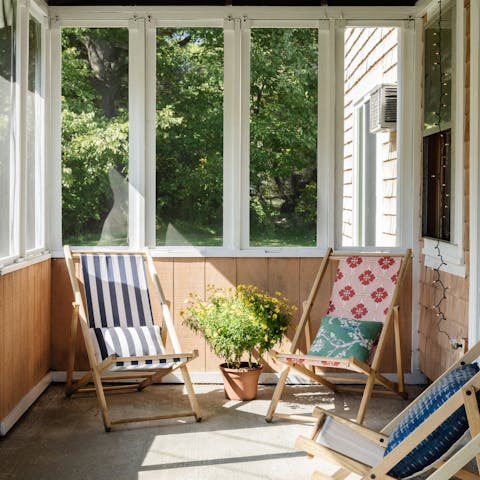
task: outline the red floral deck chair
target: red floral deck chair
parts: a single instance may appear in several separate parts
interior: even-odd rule
[[[308,298],[303,305],[303,312],[288,353],[273,352],[273,356],[284,365],[265,420],[271,421],[274,415],[285,418],[302,419],[295,415],[275,414],[276,409],[291,369],[327,387],[333,391],[364,391],[356,420],[359,424],[363,422],[367,406],[375,386],[381,386],[384,393],[395,393],[405,398],[400,338],[399,310],[397,299],[411,256],[411,249],[402,254],[338,254],[328,249],[318,271]],[[310,343],[310,311],[328,266],[331,261],[338,261],[338,266],[327,312],[323,316],[320,327],[313,341]],[[380,373],[379,369],[387,338],[393,332],[394,338],[398,380],[395,384]],[[343,384],[335,383],[338,378],[331,374],[332,369],[337,369],[364,374],[363,378],[341,378]],[[305,337],[307,354],[296,353],[303,335]],[[344,383],[349,382],[366,384],[359,389]]]

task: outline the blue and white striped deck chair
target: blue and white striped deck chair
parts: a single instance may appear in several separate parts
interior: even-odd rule
[[[296,439],[296,447],[319,459],[311,480],[343,480],[350,479],[375,480],[418,478],[433,480],[446,480],[451,478],[468,479],[479,479],[480,459],[480,369],[478,364],[480,357],[480,342],[473,347],[399,414],[378,432],[318,407],[314,409],[313,415],[317,420],[310,437],[301,436]]]
[[[93,380],[106,431],[116,424],[189,416],[193,416],[200,422],[201,414],[186,364],[198,356],[198,351],[182,352],[154,265],[149,251],[128,254],[116,252],[97,253],[77,251],[72,252],[69,246],[64,246],[65,257],[74,295],[72,323],[71,350],[67,372],[66,394],[69,396],[76,392],[92,390],[85,385]],[[111,420],[105,397],[105,390],[136,388],[140,391],[177,369],[182,373],[192,410],[157,416],[124,418]],[[76,339],[79,322],[81,326],[91,370],[77,381],[73,381]],[[145,266],[147,262],[150,278],[162,307],[163,323],[161,327],[154,323]],[[120,383],[105,387],[102,382],[126,379],[136,378],[138,382],[128,384]],[[173,348],[173,352],[167,352],[165,348],[167,332]]]

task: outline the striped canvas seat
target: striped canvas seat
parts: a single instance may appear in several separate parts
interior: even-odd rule
[[[121,357],[158,355],[166,353],[160,337],[160,327],[154,324],[143,257],[139,255],[118,255],[84,254],[80,256],[84,282],[90,335],[94,348],[96,357],[99,362],[113,354]],[[145,361],[117,362],[109,370],[170,368],[176,363],[186,361],[186,358],[163,359],[159,362]]]
[[[64,249],[66,264],[73,292],[70,347],[68,360],[65,390],[67,396],[95,391],[105,430],[109,432],[114,425],[193,416],[197,421],[201,421],[201,410],[197,400],[187,365],[198,356],[198,350],[186,351],[182,350],[152,256],[147,248],[141,252],[129,253],[113,251],[98,253],[79,250],[73,251],[65,244]],[[133,415],[111,417],[105,393],[117,391],[140,391],[159,384],[170,375],[183,380],[191,409],[185,409],[180,402],[177,408],[152,415],[140,415],[136,412],[139,402],[131,405],[126,410],[132,410]],[[76,361],[79,327],[83,338],[90,368],[79,379],[74,378]],[[149,291],[150,285],[161,309],[161,326],[154,323]]]

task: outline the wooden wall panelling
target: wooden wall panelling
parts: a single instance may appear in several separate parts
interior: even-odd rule
[[[237,258],[237,284],[252,284],[265,291],[268,289],[268,258]]]
[[[52,354],[52,370],[66,371],[71,328],[73,294],[66,266],[65,259],[52,259],[52,285],[51,289],[52,323],[51,338],[52,346],[51,350]],[[75,363],[75,370],[80,371],[85,371],[89,369],[89,364],[85,349],[83,337],[81,329],[78,329]]]
[[[298,310],[295,313],[286,335],[286,340],[284,340],[280,350],[285,351],[290,348],[290,344],[295,332],[299,320],[300,288],[300,258],[269,258],[268,263],[268,285],[267,290],[271,295],[275,295],[276,291],[281,292],[282,296],[287,298],[290,305],[296,306]],[[265,358],[270,367],[265,371],[278,370],[282,370],[281,365],[276,365],[274,361],[265,354]]]
[[[200,372],[205,370],[205,362],[206,344],[204,339],[194,333],[187,327],[183,325],[180,313],[185,305],[185,301],[189,298],[189,294],[199,294],[202,298],[205,294],[205,259],[201,258],[174,258],[174,273],[173,277],[174,295],[173,304],[174,322],[181,346],[186,351],[190,351],[196,348],[199,352],[200,356],[189,364],[191,371],[198,371]]]
[[[24,374],[24,369],[29,369],[26,365],[29,357],[27,352],[25,351],[29,344],[25,334],[25,325],[26,321],[23,305],[26,301],[27,290],[25,289],[26,285],[26,270],[22,269],[5,276],[5,284],[6,288],[5,293],[9,306],[6,319],[5,344],[5,354],[6,368],[5,372],[7,377],[5,397],[5,409],[7,414],[14,408],[16,404],[28,391],[25,387],[25,379],[28,376]]]
[[[207,258],[205,265],[205,284],[207,289],[210,284],[216,287],[227,288],[236,286],[237,268],[237,260],[234,258]],[[218,365],[224,361],[212,353],[208,345],[207,344],[206,349],[205,367],[206,371],[218,371]]]
[[[5,276],[0,276],[0,353],[0,418],[4,418],[7,413],[5,410],[5,404],[6,400],[5,398],[7,377],[6,366],[6,350],[5,346],[6,340],[6,330],[8,306],[7,308],[8,299],[6,295],[5,280]]]
[[[0,419],[8,415],[24,396],[28,394],[49,371],[50,297],[50,260],[0,276],[0,292],[1,296],[0,319],[1,326],[0,351]]]
[[[35,317],[34,329],[33,334],[36,341],[36,347],[34,363],[35,367],[34,372],[34,378],[40,381],[50,369],[51,361],[51,261],[47,261],[40,264],[40,268],[38,269],[39,275],[35,282],[36,288],[36,298],[35,303],[43,314]]]
[[[311,340],[313,341],[318,330],[323,316],[327,311],[336,268],[329,266],[329,269],[325,275],[322,283],[318,290],[311,310],[310,319],[310,324]],[[299,314],[299,318],[303,310],[302,302],[306,301],[311,291],[314,280],[317,274],[323,258],[302,258],[300,261],[300,283]],[[306,345],[303,339],[299,347],[302,353],[306,353]]]

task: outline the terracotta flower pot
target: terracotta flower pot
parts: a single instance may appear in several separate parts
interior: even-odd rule
[[[242,401],[255,399],[257,395],[257,389],[259,377],[263,369],[263,365],[258,365],[255,367],[249,368],[247,362],[242,362],[240,369],[227,368],[225,364],[221,364],[220,368],[223,377],[225,394],[226,398],[233,400],[242,400]]]

